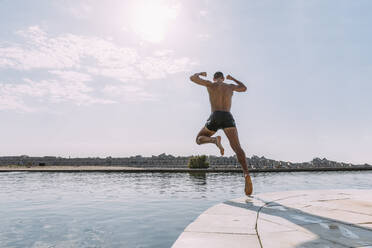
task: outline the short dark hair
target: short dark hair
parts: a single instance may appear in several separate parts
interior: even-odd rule
[[[214,74],[214,79],[223,78],[224,76],[222,72],[218,71]]]

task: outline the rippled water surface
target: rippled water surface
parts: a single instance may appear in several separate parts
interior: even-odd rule
[[[244,178],[241,173],[206,173],[197,174],[185,173],[87,173],[23,172],[0,173],[0,247],[137,247],[156,247],[163,248],[170,247],[184,228],[206,209],[220,202],[230,199],[244,196],[243,191]],[[361,189],[372,188],[372,172],[306,172],[302,173],[263,173],[253,174],[254,192],[258,193],[288,190],[313,189],[333,189],[348,188]]]

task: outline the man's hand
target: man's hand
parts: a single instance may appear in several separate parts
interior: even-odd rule
[[[198,76],[202,76],[206,77],[207,75],[207,73],[205,72],[199,72],[201,73],[196,73],[190,77],[190,80],[195,83],[201,85],[208,87],[212,86],[213,83],[211,81],[202,79]]]
[[[231,80],[233,80],[233,77],[229,75],[227,75],[226,79]]]

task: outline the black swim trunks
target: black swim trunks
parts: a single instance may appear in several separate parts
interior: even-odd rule
[[[208,129],[212,131],[216,131],[219,129],[221,129],[231,127],[235,127],[235,121],[231,113],[227,111],[214,111],[209,117],[205,125]]]

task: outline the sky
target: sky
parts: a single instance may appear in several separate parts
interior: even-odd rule
[[[196,72],[207,72],[209,81],[216,70],[231,75],[247,85],[248,91],[234,94],[231,111],[236,121],[241,145],[249,157],[253,155],[292,162],[309,161],[316,157],[355,163],[372,163],[372,99],[372,51],[371,46],[372,2],[367,0],[282,0],[239,1],[201,0],[117,0],[99,1],[87,0],[75,1],[39,0],[29,1],[0,0],[0,156],[15,155],[81,157],[121,157],[138,155],[149,156],[164,153],[182,156],[196,154],[220,155],[217,147],[211,144],[197,145],[194,139],[208,118],[210,111],[207,89],[193,83],[188,78]],[[234,155],[227,139],[220,129],[226,156]]]

